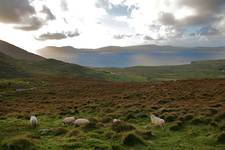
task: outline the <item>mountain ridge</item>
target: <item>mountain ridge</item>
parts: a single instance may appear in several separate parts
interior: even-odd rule
[[[164,48],[168,49],[169,47],[169,49],[173,48],[184,49],[204,49],[202,48],[207,49],[225,49],[225,46],[208,47],[203,46],[193,47],[178,46],[168,45],[158,45],[152,44],[148,44],[146,45],[140,45],[124,46],[108,46],[96,48],[78,48],[71,46],[50,46],[44,47],[40,49],[39,49],[36,51],[47,49],[49,48],[54,49],[52,48],[61,49],[68,49],[68,48],[72,50],[72,49],[76,50],[80,50],[97,51],[105,51],[110,50],[108,51],[115,50],[123,50],[127,49],[142,48],[152,50],[148,48]]]
[[[23,49],[13,45],[4,41],[0,40],[0,52],[1,52],[11,57],[19,60],[34,61],[40,61],[45,59],[43,57],[29,52]]]

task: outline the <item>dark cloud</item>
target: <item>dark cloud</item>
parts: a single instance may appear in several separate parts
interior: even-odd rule
[[[214,13],[214,14],[219,12],[224,11],[225,3],[225,1],[223,0],[181,0],[177,2],[179,3],[178,4],[182,7],[189,7],[194,9],[200,14],[209,14]]]
[[[150,36],[144,36],[144,40],[150,41],[155,40]]]
[[[56,18],[48,7],[44,5],[42,11],[41,12],[46,14],[47,16],[47,18],[45,19],[50,20],[55,20]]]
[[[177,25],[182,26],[195,26],[208,25],[219,21],[223,18],[217,16],[213,16],[205,15],[207,16],[201,15],[197,15],[193,16],[190,16],[183,19],[179,21],[177,21]]]
[[[172,13],[162,12],[159,15],[159,22],[163,24],[164,25],[170,26],[174,26],[177,28],[183,28],[193,26],[210,26],[224,19],[225,7],[225,0],[181,0],[177,2],[180,9],[184,7],[193,9],[196,12],[193,15],[186,17],[183,19],[176,20],[176,19]]]
[[[68,11],[68,5],[66,0],[61,0],[61,9],[64,11]]]
[[[169,13],[161,12],[159,15],[159,20],[162,24],[167,25],[175,25],[176,24],[176,20],[173,14]]]
[[[74,32],[69,31],[71,32],[67,32],[67,36],[70,37],[75,37],[80,35],[81,34],[77,31],[79,30],[75,30]]]
[[[187,28],[193,26],[207,26],[220,21],[224,18],[220,16],[206,15],[199,14],[197,15],[189,16],[183,19],[176,20],[175,16],[171,13],[169,13],[161,12],[159,15],[159,22],[164,25],[168,26],[172,26],[177,29],[183,28]]]
[[[31,17],[33,18],[29,18],[26,22],[25,20],[25,23],[21,25],[15,26],[16,29],[18,29],[26,31],[31,31],[40,29],[44,24],[45,22],[39,18],[35,17]]]
[[[6,23],[9,24],[15,24],[15,26],[14,28],[26,31],[31,31],[40,29],[43,25],[47,24],[47,21],[50,20],[55,20],[56,18],[48,7],[44,6],[43,5],[43,9],[41,12],[46,14],[47,15],[46,20],[44,20],[38,17],[36,12],[33,6],[29,3],[33,1],[25,0],[0,0],[0,22]]]
[[[48,33],[50,32],[43,34],[42,34],[38,37],[34,39],[41,41],[52,40],[59,40],[69,38],[75,37],[80,35],[78,31],[76,30],[73,32],[69,31],[71,32],[54,33]]]
[[[58,40],[67,38],[67,36],[63,33],[46,33],[41,35],[37,38],[36,39],[41,41],[50,40]]]
[[[225,12],[225,0],[181,0],[178,2],[180,7],[187,7],[193,9],[196,13],[196,14],[183,19],[184,20],[181,20],[179,24],[182,25],[187,25],[191,26],[196,25],[194,26],[201,25],[208,25],[216,22],[221,20],[224,17],[222,17]]]
[[[144,34],[137,33],[135,34],[122,34],[114,35],[113,38],[119,40],[127,38],[138,37],[142,37],[143,35]]]
[[[35,14],[36,14],[35,9],[30,5],[29,0],[0,0],[0,22],[7,23],[20,23],[23,19]]]

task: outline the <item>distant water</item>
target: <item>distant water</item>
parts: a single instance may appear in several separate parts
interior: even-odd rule
[[[190,61],[205,60],[225,59],[225,51],[217,50],[219,51],[201,51],[191,50],[183,51],[185,50],[179,51],[162,51],[153,50],[149,51],[134,51],[112,52],[86,52],[78,53],[68,56],[65,57],[61,56],[55,59],[58,59],[72,63],[73,63],[85,66],[96,67],[121,67],[142,66],[150,66],[171,65],[175,65],[188,64],[192,62]]]

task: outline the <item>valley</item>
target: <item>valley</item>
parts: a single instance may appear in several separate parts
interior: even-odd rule
[[[7,150],[64,150],[81,149],[112,150],[138,149],[149,150],[184,150],[200,149],[209,150],[214,149],[219,150],[223,150],[225,141],[224,125],[225,123],[225,71],[225,60],[198,61],[185,65],[145,67],[146,66],[140,66],[124,68],[98,68],[86,67],[53,59],[47,59],[31,53],[2,41],[3,47],[0,48],[0,149]],[[78,118],[85,118],[91,121],[89,124],[79,127],[64,125],[62,121],[66,117],[72,116]],[[151,124],[150,114],[154,114],[159,117],[165,120],[165,127],[161,128]],[[29,123],[29,118],[31,114],[35,114],[38,119],[38,126],[33,130]],[[113,124],[113,119],[118,119],[122,122],[118,124]],[[6,53],[5,49],[13,49],[11,53]],[[29,58],[35,59],[24,59],[24,57]]]

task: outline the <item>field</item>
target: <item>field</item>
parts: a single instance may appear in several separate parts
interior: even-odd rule
[[[191,80],[169,81],[154,81],[142,83],[131,83],[115,82],[93,79],[88,79],[76,77],[62,77],[34,76],[35,77],[4,79],[0,79],[0,149],[7,150],[25,150],[36,149],[45,150],[49,149],[60,150],[80,149],[111,150],[121,150],[125,149],[140,150],[198,150],[224,150],[225,144],[225,79],[211,79]],[[63,125],[62,121],[65,116],[73,116],[77,118],[88,118],[92,123],[81,127],[67,126]],[[150,112],[166,120],[166,124],[164,128],[156,127],[151,124],[149,116]],[[29,118],[31,113],[35,113],[40,123],[36,129],[32,129],[29,125]],[[118,125],[111,124],[113,118],[118,118],[124,121]]]
[[[225,60],[206,60],[204,61],[197,61],[193,62],[190,64],[183,65],[165,66],[140,66],[125,68],[102,68],[98,69],[106,72],[114,74],[112,75],[122,76],[133,81],[143,82],[155,80],[174,80],[195,79],[200,79],[209,78],[213,79],[218,78],[224,78],[225,76]]]

